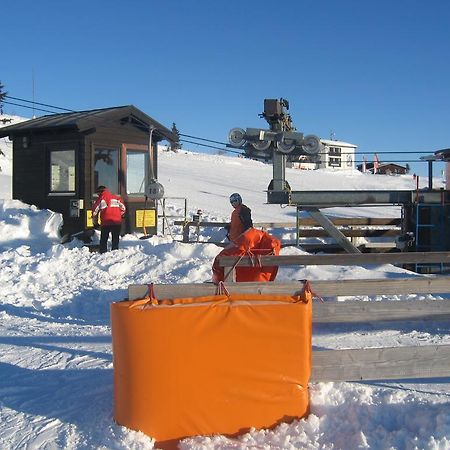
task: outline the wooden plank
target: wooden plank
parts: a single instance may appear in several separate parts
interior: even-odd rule
[[[400,229],[350,229],[337,228],[344,236],[349,237],[385,237],[400,236]],[[330,234],[325,231],[325,230],[317,228],[314,229],[310,228],[306,229],[301,227],[298,231],[299,233],[299,238],[306,237],[330,237]]]
[[[430,345],[428,346],[394,347],[337,350],[329,350],[313,351],[313,358],[311,382],[377,380],[423,378],[450,377],[450,345]]]
[[[397,218],[349,218],[336,218],[327,216],[335,225],[346,226],[399,226],[401,223],[401,219]],[[296,228],[296,222],[255,222],[254,226],[258,228]],[[317,221],[310,217],[299,218],[300,226],[317,226],[319,225]],[[230,222],[222,222],[202,221],[199,225],[206,227],[223,227]],[[191,226],[196,226],[198,222],[190,221],[174,220],[174,225],[182,226],[186,225]]]
[[[450,300],[414,300],[392,301],[388,300],[380,301],[363,301],[347,300],[343,302],[330,301],[322,303],[316,301],[313,305],[313,323],[359,323],[381,321],[386,321],[403,320],[407,321],[414,320],[446,320],[450,319]]]
[[[450,264],[450,252],[398,252],[394,253],[372,253],[350,254],[305,255],[261,256],[261,263],[265,266],[272,266],[276,265],[280,266],[301,265],[355,265],[378,264],[393,264],[416,263],[439,263]],[[220,266],[233,266],[240,257],[225,256],[220,258]],[[243,257],[239,262],[238,266],[253,266],[253,261],[248,257]]]
[[[310,280],[314,292],[323,297],[362,295],[395,295],[419,293],[450,293],[450,276],[419,276],[408,278],[348,280]],[[303,284],[300,282],[282,283],[271,282],[261,283],[253,282],[225,283],[230,293],[288,294],[293,295],[302,289]],[[217,287],[211,283],[192,283],[188,284],[155,284],[155,295],[160,298],[171,298],[210,295],[214,295]],[[144,297],[148,289],[148,285],[130,285],[128,289],[128,298],[132,300]]]

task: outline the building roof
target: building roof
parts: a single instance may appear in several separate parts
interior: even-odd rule
[[[403,166],[399,164],[395,163],[384,163],[380,162],[379,164],[379,168],[384,167],[389,167],[394,166],[399,168],[406,169],[406,166]]]
[[[0,129],[0,137],[11,136],[36,131],[43,131],[53,129],[67,129],[74,128],[81,132],[86,131],[100,127],[129,123],[147,132],[150,127],[154,127],[156,133],[162,139],[172,142],[178,141],[177,135],[167,128],[132,105],[127,106],[123,106],[83,111],[62,113],[47,115],[34,119],[1,128]]]
[[[436,151],[435,154],[438,158],[443,160],[446,161],[450,161],[450,148],[446,149],[444,149]]]
[[[393,167],[393,166],[406,170],[406,166],[403,166],[399,164],[393,163],[384,163],[380,162],[378,166],[378,169],[381,169],[389,167]],[[366,168],[369,169],[373,169],[374,165],[374,163],[370,161],[367,161],[366,164]],[[363,164],[361,163],[357,165],[357,169],[362,168]]]
[[[357,145],[346,142],[334,140],[330,140],[320,139],[320,140],[324,145],[329,146],[349,147],[357,148]]]

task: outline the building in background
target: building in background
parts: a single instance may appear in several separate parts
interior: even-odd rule
[[[375,167],[376,163],[372,162],[365,162],[365,170],[363,170],[363,164],[358,164],[357,169],[362,172],[374,173],[378,174],[389,175],[393,175],[408,174],[408,167],[402,166],[398,164],[392,163],[385,163],[379,162],[375,172]]]
[[[355,169],[355,156],[357,145],[341,141],[320,139],[321,142],[324,148],[320,153],[320,159],[317,161],[312,161],[306,156],[299,156],[296,161],[292,161],[292,167],[307,170],[326,169],[324,168],[339,170]]]

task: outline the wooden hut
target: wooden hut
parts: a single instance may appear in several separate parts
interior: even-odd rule
[[[95,190],[100,185],[106,185],[111,192],[121,195],[127,207],[127,212],[123,225],[122,233],[144,230],[148,234],[155,234],[157,229],[157,200],[148,196],[149,183],[156,178],[158,169],[157,142],[164,140],[173,145],[178,141],[177,135],[132,105],[44,116],[0,129],[0,137],[9,136],[13,143],[13,176],[12,197],[21,201],[58,212],[63,215],[64,222],[61,235],[84,232],[88,236],[92,231],[91,206],[96,197]]]

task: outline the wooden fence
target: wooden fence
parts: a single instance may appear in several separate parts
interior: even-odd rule
[[[393,218],[336,218],[328,217],[337,228],[346,236],[351,238],[362,237],[370,238],[377,237],[388,237],[395,238],[401,234],[401,219]],[[299,238],[324,237],[331,237],[313,218],[308,217],[299,219],[298,223],[286,222],[262,222],[254,223],[254,227],[265,230],[284,229],[293,229],[297,235],[297,242]],[[196,241],[198,243],[202,228],[224,228],[229,222],[193,221],[174,221],[174,225],[183,226],[183,242],[187,243],[191,242],[191,229],[195,230]],[[385,243],[371,243],[369,247],[383,247]],[[391,242],[389,247],[395,247],[395,243]],[[211,243],[220,244],[217,241]]]
[[[340,254],[314,255],[291,255],[269,256],[261,256],[257,262],[262,266],[292,266],[315,265],[364,265],[399,264],[403,265],[408,264],[416,265],[437,264],[443,267],[450,267],[450,252],[398,252],[394,253],[378,253]],[[219,261],[219,266],[224,267],[225,275],[225,279],[235,280],[235,271],[236,267],[244,266],[247,267],[255,265],[255,259],[248,256],[241,257],[233,256],[222,256]]]
[[[321,350],[313,348],[312,381],[349,381],[426,378],[435,377],[450,377],[450,345],[419,345],[394,347],[335,350]],[[314,300],[313,307],[313,323],[353,323],[387,321],[416,321],[450,320],[450,298],[442,300],[423,300],[371,301],[347,300],[343,302],[329,301],[321,302]],[[435,293],[446,294],[450,293],[450,276],[418,276],[407,278],[355,280],[324,280],[310,281],[314,292],[321,297],[365,295],[396,295],[420,293],[430,294]],[[229,293],[296,294],[303,288],[302,282],[280,283],[273,283],[226,283]],[[158,298],[169,298],[214,295],[217,286],[208,284],[155,285],[155,293]],[[128,291],[129,300],[133,300],[145,297],[148,285],[130,285]]]

